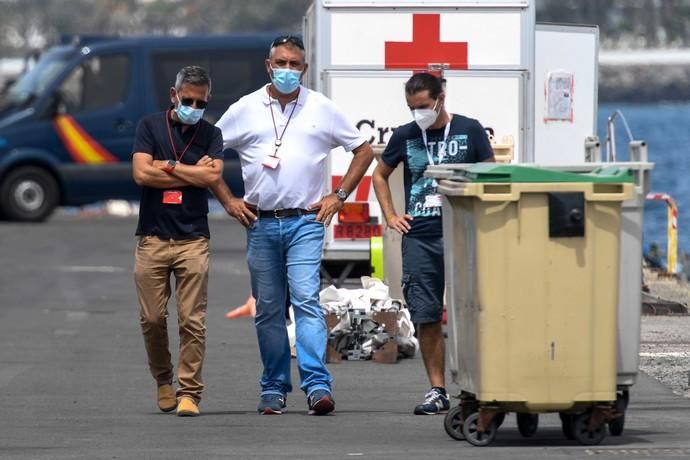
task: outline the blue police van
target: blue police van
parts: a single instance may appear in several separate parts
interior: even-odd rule
[[[130,157],[137,123],[145,114],[166,109],[170,105],[169,92],[178,70],[186,65],[199,65],[210,71],[213,93],[204,117],[213,124],[234,101],[269,81],[264,66],[273,34],[239,34],[230,36],[144,37],[100,39],[53,47],[44,52],[34,67],[26,73],[11,87],[0,105],[0,216],[10,220],[25,221],[42,221],[59,205],[82,205],[109,199],[138,200],[140,191],[132,179]],[[243,193],[239,161],[235,152],[226,151],[224,177],[235,193]]]

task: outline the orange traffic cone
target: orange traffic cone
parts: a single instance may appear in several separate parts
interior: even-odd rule
[[[233,319],[250,316],[255,318],[256,314],[256,302],[254,297],[250,295],[244,305],[237,307],[232,310],[228,311],[225,316],[228,319]]]

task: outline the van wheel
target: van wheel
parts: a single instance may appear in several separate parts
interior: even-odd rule
[[[9,172],[0,187],[0,210],[5,217],[10,220],[36,222],[45,220],[54,210],[58,203],[58,196],[59,190],[57,182],[51,174],[42,168],[31,166],[26,166]]]

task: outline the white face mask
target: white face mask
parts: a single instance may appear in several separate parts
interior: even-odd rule
[[[420,128],[424,131],[435,123],[438,117],[439,113],[435,111],[438,104],[438,99],[432,109],[416,109],[412,110],[413,118]]]

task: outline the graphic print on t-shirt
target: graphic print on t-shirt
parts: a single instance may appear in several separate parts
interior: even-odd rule
[[[432,217],[441,215],[441,207],[424,207],[426,196],[436,193],[436,189],[433,178],[424,177],[424,172],[429,164],[427,151],[424,147],[422,137],[414,139],[407,139],[406,144],[407,163],[410,173],[410,195],[407,213],[413,217]],[[449,135],[445,143],[442,136],[430,136],[427,143],[428,151],[432,158],[435,165],[451,163],[465,163],[469,161],[468,154],[468,136],[464,134]]]

